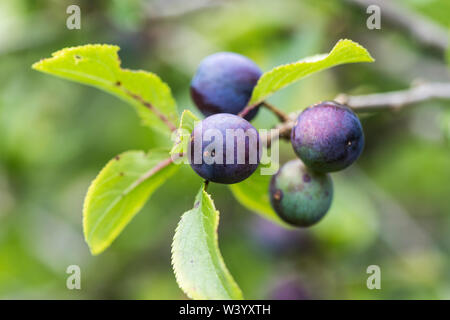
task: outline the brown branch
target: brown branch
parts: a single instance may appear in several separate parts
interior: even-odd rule
[[[265,108],[269,110],[277,116],[280,121],[285,122],[290,120],[288,115],[283,112],[277,108],[273,105],[268,103],[269,102],[263,102],[262,104]]]
[[[272,142],[277,140],[280,139],[286,140],[290,140],[291,135],[291,131],[293,127],[295,122],[294,120],[297,116],[297,113],[293,113],[288,116],[287,117],[286,121],[280,123],[274,128],[276,131],[271,130],[267,135],[266,139],[267,143],[266,147],[268,148],[271,146]]]
[[[418,41],[423,44],[437,48],[445,52],[449,46],[449,38],[448,31],[444,28],[423,16],[412,11],[400,5],[397,1],[387,0],[347,0],[347,2],[357,5],[365,10],[371,5],[376,5],[380,7],[381,11],[381,19],[385,19],[394,24],[406,30]]]
[[[341,94],[335,99],[338,103],[346,104],[356,112],[371,112],[383,109],[392,110],[398,110],[405,106],[413,105],[417,103],[432,99],[440,98],[443,99],[450,99],[450,83],[424,83],[405,90],[357,96],[352,96]]]
[[[248,105],[239,113],[237,115],[243,118],[248,115],[248,113],[260,105],[262,103],[258,103],[256,104]]]
[[[247,116],[249,112],[250,112],[254,109],[260,106],[264,107],[274,113],[280,121],[284,122],[289,120],[289,116],[287,115],[283,112],[273,105],[267,102],[264,101],[259,103],[248,105],[239,113],[238,112],[238,116],[243,117]]]
[[[344,94],[339,95],[334,99],[339,103],[344,104],[348,106],[358,113],[367,112],[371,112],[387,110],[398,110],[406,106],[410,106],[427,100],[436,99],[450,99],[450,83],[423,83],[405,90],[357,96],[352,96]],[[298,114],[294,113],[288,116],[286,120],[282,122],[274,128],[278,130],[277,134],[269,133],[267,139],[267,146],[270,147],[271,143],[277,139],[282,139],[289,140],[292,129],[294,125],[295,118]]]
[[[291,118],[286,114],[273,105],[267,102],[263,102],[259,103],[246,106],[237,116],[244,117],[251,111],[257,107],[262,106],[266,108],[276,115],[281,122],[278,126],[274,128],[278,130],[278,135],[271,132],[267,135],[267,147],[270,147],[271,143],[276,140],[280,138],[286,139],[290,139],[290,133],[293,126],[293,122]]]

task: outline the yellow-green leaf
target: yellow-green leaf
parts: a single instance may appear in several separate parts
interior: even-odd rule
[[[96,87],[120,98],[135,107],[144,124],[166,134],[175,129],[178,118],[175,101],[172,96],[170,88],[156,74],[140,70],[130,70],[121,68],[121,62],[118,54],[119,46],[94,44],[62,49],[52,54],[51,58],[42,60],[32,65],[33,69],[85,84]]]
[[[205,192],[203,185],[196,197],[194,204],[194,208],[184,213],[177,227],[173,241],[172,248],[172,262],[177,282],[181,289],[192,299],[243,299],[242,293],[227,268],[219,251],[217,230],[219,221],[219,212],[215,209],[214,204],[209,194]]]
[[[374,60],[370,55],[367,50],[357,43],[347,39],[339,41],[334,47],[329,54],[323,54],[305,58],[296,62],[276,67],[262,75],[254,89],[250,100],[249,105],[253,105],[261,102],[277,91],[305,77],[314,73],[340,64],[362,62],[373,62]]]
[[[170,152],[171,155],[177,155],[186,154],[191,134],[194,128],[195,122],[200,120],[189,110],[184,110],[181,116],[179,127],[176,132],[175,142]]]
[[[128,151],[117,156],[108,162],[90,186],[84,203],[83,218],[84,235],[93,255],[98,254],[107,248],[143,206],[151,194],[174,173],[177,167],[171,163],[171,159],[167,157],[167,151],[151,151],[147,153],[140,151]]]
[[[261,175],[260,169],[258,170],[244,181],[229,186],[234,196],[243,206],[252,211],[261,215],[266,218],[283,226],[288,226],[278,216],[272,208],[269,197],[269,186],[272,176],[270,175]]]

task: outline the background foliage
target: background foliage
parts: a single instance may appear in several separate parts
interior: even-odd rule
[[[200,60],[212,52],[223,50],[235,51],[253,58],[265,71],[277,65],[320,52],[328,52],[340,37],[353,39],[366,47],[377,60],[374,64],[347,65],[317,74],[268,99],[289,113],[325,99],[331,99],[341,92],[359,94],[403,89],[416,80],[450,81],[442,52],[422,45],[404,31],[384,20],[381,30],[367,30],[365,11],[344,1],[309,0],[253,1],[78,1],[82,11],[82,29],[70,31],[65,27],[66,7],[75,2],[17,0],[0,3],[0,233],[0,298],[186,298],[178,288],[170,266],[170,246],[174,230],[182,213],[191,209],[201,181],[187,166],[182,166],[176,176],[155,192],[149,202],[105,253],[92,257],[83,238],[81,216],[83,199],[89,184],[106,162],[126,150],[146,150],[163,147],[166,137],[141,125],[134,111],[118,99],[94,89],[44,75],[30,69],[32,63],[63,47],[93,43],[119,44],[123,67],[154,72],[170,85],[180,110],[187,108],[198,114],[189,98],[189,82]],[[450,298],[450,199],[447,194],[450,177],[450,102],[432,101],[393,114],[387,113],[363,117],[367,146],[357,166],[335,176],[336,197],[330,214],[317,226],[307,230],[284,230],[259,218],[236,202],[228,187],[211,184],[208,189],[220,213],[220,247],[228,268],[247,298],[276,298],[280,288],[289,284],[296,288],[296,298]],[[401,0],[402,5],[433,20],[444,28],[450,28],[449,6],[446,0]],[[70,291],[65,288],[66,269],[69,264],[79,264],[82,271],[82,291]],[[371,291],[366,288],[366,267],[372,264],[380,265],[382,272],[382,291]],[[277,120],[263,109],[254,121],[257,127],[271,127]],[[281,142],[281,163],[294,157],[289,144]]]

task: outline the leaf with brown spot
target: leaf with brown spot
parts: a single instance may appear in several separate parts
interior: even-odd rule
[[[167,151],[151,151],[147,153],[140,151],[129,151],[117,156],[104,167],[90,186],[84,202],[83,219],[84,235],[93,255],[98,254],[108,247],[143,206],[151,194],[174,173],[177,167],[171,163],[167,157]]]
[[[32,68],[36,70],[95,87],[114,95],[133,106],[145,125],[167,134],[174,130],[178,119],[175,100],[172,96],[169,86],[155,74],[140,70],[131,70],[122,68],[118,54],[119,46],[94,44],[62,49],[52,54],[51,58],[45,59],[33,64]]]

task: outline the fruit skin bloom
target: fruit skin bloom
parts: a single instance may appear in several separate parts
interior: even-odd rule
[[[306,109],[299,115],[291,133],[291,142],[294,150],[300,159],[309,167],[320,172],[332,172],[341,170],[351,165],[361,155],[364,145],[364,136],[362,126],[356,114],[349,107],[332,102],[323,102]]]
[[[262,73],[258,66],[251,60],[239,54],[228,52],[219,52],[206,57],[200,64],[191,82],[191,96],[198,109],[206,116],[219,113],[226,113],[237,114],[243,110],[249,101],[254,87]],[[249,121],[257,114],[258,107],[250,112],[245,118]]]
[[[281,167],[278,173],[272,177],[270,185],[270,200],[273,208],[282,220],[295,226],[305,227],[310,226],[318,222],[327,212],[331,205],[333,194],[333,187],[331,178],[329,174],[316,172],[308,168],[298,159],[287,162]]]
[[[231,184],[243,181],[251,175],[258,167],[260,160],[260,149],[261,145],[258,131],[246,120],[238,116],[226,113],[221,113],[208,117],[196,125],[191,135],[191,139],[188,152],[190,165],[197,174],[208,181],[226,184]]]

